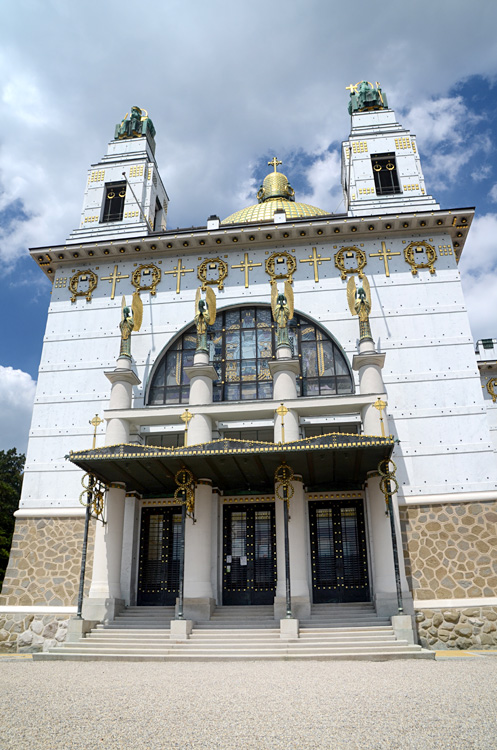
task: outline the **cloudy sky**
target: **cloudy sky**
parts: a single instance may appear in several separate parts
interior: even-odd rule
[[[474,338],[497,337],[497,87],[497,5],[487,0],[431,0],[340,3],[335,0],[154,0],[85,0],[84,4],[58,0],[20,0],[3,6],[0,39],[0,253],[3,271],[0,282],[3,317],[0,356],[0,448],[25,448],[51,286],[27,255],[27,248],[60,243],[78,226],[88,166],[103,157],[115,125],[134,104],[146,108],[155,125],[159,168],[170,199],[168,227],[202,225],[213,212],[222,218],[255,200],[255,192],[267,172],[266,161],[276,153],[301,200],[331,211],[343,210],[339,176],[339,144],[349,133],[346,85],[364,79],[380,81],[399,120],[416,134],[428,189],[444,208],[477,206],[477,216],[465,248],[461,267]]]

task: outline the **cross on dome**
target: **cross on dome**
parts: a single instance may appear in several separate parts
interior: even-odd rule
[[[278,165],[282,165],[282,161],[276,159],[278,158],[274,156],[272,160],[270,161],[268,161],[268,166],[273,166],[275,174],[277,171],[277,167]]]

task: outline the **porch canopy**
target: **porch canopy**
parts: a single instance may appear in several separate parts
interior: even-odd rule
[[[393,437],[364,436],[355,434],[333,433],[287,443],[273,443],[223,439],[188,447],[166,448],[133,444],[123,444],[70,453],[67,457],[71,462],[86,472],[91,473],[106,484],[117,482],[124,483],[128,491],[137,491],[145,497],[162,497],[173,494],[177,487],[175,476],[185,466],[196,479],[208,479],[225,494],[274,492],[274,472],[284,460],[296,475],[300,475],[308,491],[339,490],[361,490],[369,472],[376,471],[381,460],[389,459],[396,441]]]

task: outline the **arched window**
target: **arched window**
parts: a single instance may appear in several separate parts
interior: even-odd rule
[[[213,389],[214,401],[228,401],[272,399],[272,384],[268,363],[275,357],[275,328],[269,306],[252,306],[219,311],[214,325],[209,329],[208,338],[210,359],[218,374]],[[353,380],[349,366],[341,350],[332,338],[316,324],[296,313],[288,326],[293,355],[301,360],[301,372],[297,382],[298,393],[302,396],[326,396],[353,392]],[[188,403],[189,393],[189,380],[184,371],[185,367],[192,365],[196,342],[196,331],[193,325],[175,341],[162,356],[153,374],[148,396],[148,405]]]

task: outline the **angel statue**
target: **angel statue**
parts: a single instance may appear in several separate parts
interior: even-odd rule
[[[294,299],[292,286],[289,281],[285,281],[285,293],[278,293],[278,289],[276,283],[272,283],[271,302],[271,306],[274,320],[277,326],[277,347],[282,346],[291,347],[288,332],[288,321],[293,318],[294,310]]]
[[[371,309],[371,297],[370,286],[367,277],[364,275],[360,281],[359,287],[356,287],[354,275],[350,277],[347,284],[347,296],[349,307],[351,314],[359,316],[360,330],[360,340],[368,339],[372,339],[371,330],[369,320],[369,316]]]
[[[197,331],[197,342],[196,351],[208,351],[207,340],[207,327],[214,324],[216,317],[216,296],[211,286],[206,287],[206,300],[201,299],[201,286],[197,289],[195,301],[195,320]]]
[[[140,330],[143,316],[143,305],[138,290],[133,295],[131,308],[126,305],[125,297],[122,298],[122,312],[120,325],[121,339],[119,357],[126,357],[131,359],[131,334],[133,330],[137,332]]]

